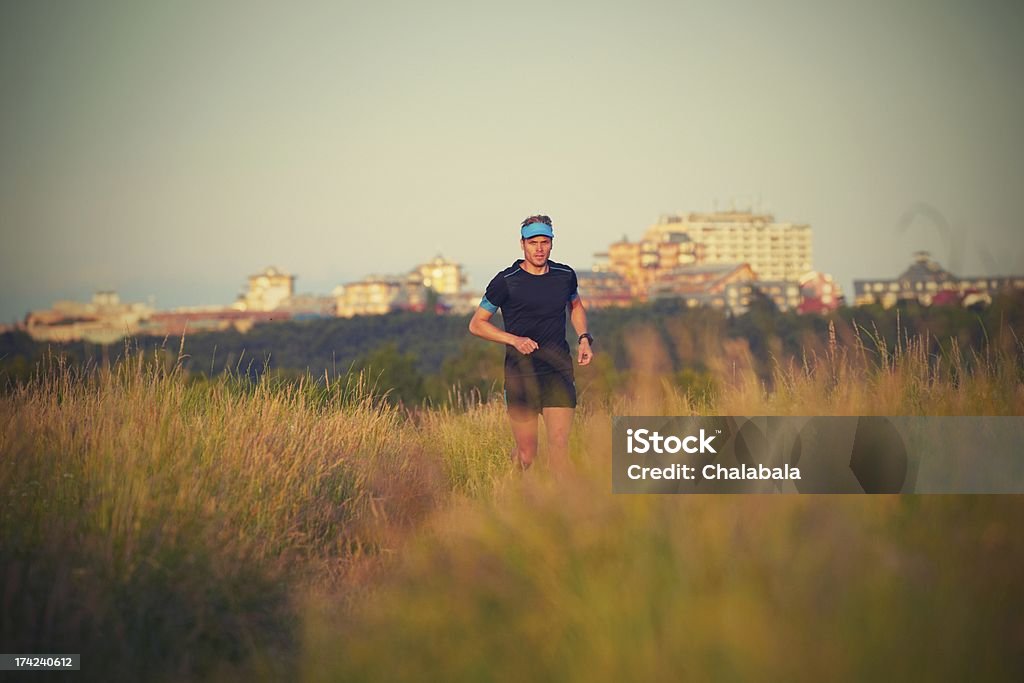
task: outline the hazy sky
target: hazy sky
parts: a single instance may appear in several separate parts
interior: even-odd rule
[[[556,219],[555,259],[586,270],[597,252],[625,234],[635,239],[664,212],[752,206],[813,227],[815,267],[835,275],[848,291],[854,277],[896,276],[922,247],[960,274],[1024,272],[1021,199],[1024,180],[1024,3],[1014,1],[708,2],[231,2],[57,2],[0,0],[0,323],[61,298],[87,299],[95,289],[115,288],[126,301],[155,296],[157,306],[232,302],[250,274],[272,264],[296,274],[298,291],[327,293],[334,285],[373,273],[403,272],[438,253],[465,264],[477,289],[517,255],[519,220],[542,211]],[[900,217],[920,201],[934,207],[966,238],[957,253],[934,221],[921,216],[900,231]]]

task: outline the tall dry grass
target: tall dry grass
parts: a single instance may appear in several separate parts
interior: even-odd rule
[[[857,327],[845,331],[846,339],[840,339],[832,324],[825,339],[808,339],[801,359],[772,354],[770,372],[766,378],[744,339],[701,340],[697,345],[709,350],[701,358],[710,370],[712,391],[695,392],[672,381],[669,351],[684,359],[700,331],[679,330],[666,342],[651,329],[636,329],[629,345],[630,369],[627,389],[612,397],[607,407],[617,415],[676,415],[699,414],[748,415],[1024,415],[1024,339],[1010,328],[999,329],[991,343],[982,349],[961,349],[956,339],[946,340],[937,352],[935,338],[902,336],[893,347],[877,331]]]
[[[1017,680],[1022,671],[1023,601],[1018,575],[1024,552],[1015,521],[1024,509],[1017,498],[914,498],[610,496],[606,482],[586,478],[567,484],[527,480],[482,505],[438,516],[407,552],[401,568],[353,611],[341,611],[325,600],[307,606],[302,660],[304,680],[597,680]]]
[[[211,384],[191,384],[177,369],[165,370],[160,363],[144,363],[141,356],[110,368],[77,370],[57,361],[0,403],[0,489],[5,497],[0,513],[0,549],[4,574],[2,641],[11,652],[77,651],[127,680],[156,672],[185,676],[205,669],[212,662],[254,660],[257,667],[272,667],[280,653],[291,649],[294,627],[293,593],[299,586],[329,581],[394,552],[398,532],[435,506],[435,470],[428,457],[419,457],[416,431],[405,428],[402,413],[369,391],[361,375],[325,389],[309,384],[275,386],[229,377]]]
[[[1024,414],[1020,344],[966,355],[954,347],[936,359],[912,339],[891,349],[825,340],[799,363],[777,362],[770,383],[760,378],[742,342],[723,347],[709,359],[715,390],[691,393],[666,374],[663,342],[638,330],[628,388],[606,403],[582,403],[570,447],[579,475],[554,483],[541,468],[521,476],[507,462],[511,441],[501,403],[464,395],[435,410],[392,407],[358,374],[336,381],[256,382],[234,375],[196,383],[175,364],[135,355],[109,367],[76,369],[53,359],[31,382],[0,398],[0,642],[8,652],[81,652],[85,677],[107,680],[281,678],[295,667],[309,680],[379,679],[754,678],[958,677],[972,673],[998,677],[1018,672],[1024,644],[1021,591],[1015,578],[1024,550],[1013,521],[1024,510],[1016,498],[905,498],[619,497],[610,495],[610,422],[614,414]]]
[[[329,599],[312,600],[304,611],[302,671],[305,680],[666,680],[1018,680],[1024,673],[1024,591],[1016,576],[1024,558],[1024,539],[1015,531],[1024,503],[1016,496],[847,497],[701,496],[610,496],[612,415],[742,414],[1024,414],[1020,344],[964,358],[954,344],[948,356],[930,357],[928,339],[907,339],[890,349],[877,337],[844,348],[833,334],[799,363],[776,363],[770,383],[760,378],[745,344],[726,345],[711,360],[716,390],[695,395],[672,383],[667,350],[653,333],[636,332],[629,389],[604,406],[582,406],[572,446],[578,476],[567,480],[536,476],[508,479],[483,499],[451,506],[433,516],[405,553],[401,565],[352,610],[341,610]]]

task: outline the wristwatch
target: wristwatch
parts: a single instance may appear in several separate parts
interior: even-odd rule
[[[589,332],[585,332],[578,337],[578,343],[582,341],[585,337],[592,346],[594,342],[594,338]]]

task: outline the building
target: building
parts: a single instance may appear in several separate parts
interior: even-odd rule
[[[811,270],[811,230],[809,225],[776,222],[773,216],[745,211],[725,212],[676,214],[663,216],[647,230],[640,242],[630,242],[627,237],[610,245],[607,251],[594,255],[599,261],[595,271],[615,273],[627,283],[630,296],[638,302],[672,295],[673,282],[683,287],[675,295],[694,294],[685,290],[684,282],[699,273],[685,268],[720,266],[732,270],[739,264],[747,264],[757,281],[798,283],[801,276]],[[788,305],[792,298],[783,295],[780,299]]]
[[[622,240],[610,245],[608,251],[594,255],[599,261],[593,272],[606,273],[614,273],[626,283],[630,298],[643,301],[648,298],[650,288],[653,283],[677,267],[696,264],[700,260],[701,246],[691,241],[688,236],[681,234],[671,234],[654,241],[631,242],[625,235]]]
[[[360,281],[340,285],[333,290],[333,295],[336,302],[336,315],[340,317],[352,317],[360,315],[380,315],[400,310],[421,312],[425,310],[428,298],[428,292],[417,272],[414,271],[405,276],[387,276],[371,275]]]
[[[70,342],[83,340],[99,344],[108,344],[137,333],[154,312],[149,305],[138,303],[121,303],[118,293],[111,291],[101,291],[95,293],[91,301],[87,303],[65,300],[55,302],[51,309],[29,312],[25,319],[25,331],[36,341]]]
[[[753,299],[754,291],[768,298],[778,310],[784,312],[798,310],[802,300],[800,287],[798,282],[785,280],[781,281],[756,280],[743,286],[742,290],[733,294],[736,289],[735,284],[726,289],[730,304],[730,310],[736,314],[741,314],[747,311],[750,303]]]
[[[436,291],[424,284],[424,281],[417,270],[413,270],[400,279],[402,291],[397,304],[397,309],[414,312],[422,312],[426,310],[433,290],[434,305],[436,309],[441,307],[440,301],[441,297]]]
[[[403,289],[401,280],[393,277],[370,275],[359,281],[340,285],[334,289],[332,293],[336,301],[336,315],[340,317],[353,317],[357,315],[380,315],[390,312],[400,300]]]
[[[297,320],[327,317],[332,317],[336,315],[337,303],[333,296],[325,295],[318,295],[306,293],[293,295],[282,302],[275,308],[275,312],[288,314],[290,319]]]
[[[454,295],[459,293],[466,280],[460,264],[444,259],[440,254],[432,260],[415,267],[412,272],[418,281],[425,287],[432,289],[437,293],[443,295]]]
[[[810,271],[802,276],[799,282],[800,292],[800,302],[796,310],[802,314],[823,314],[835,310],[846,302],[838,284],[831,275],[814,271]]]
[[[915,253],[913,263],[896,279],[854,280],[855,305],[880,304],[887,309],[901,301],[915,301],[923,305],[970,305],[991,303],[991,295],[1001,292],[1024,290],[1024,276],[974,276],[961,278],[944,269],[939,263],[931,259],[929,252],[921,251]]]
[[[652,285],[650,292],[650,300],[656,300],[677,298],[683,300],[688,307],[706,306],[721,309],[745,306],[749,303],[749,299],[756,276],[748,264],[714,264],[716,265],[681,266],[671,271]]]
[[[177,337],[204,332],[217,332],[233,329],[243,334],[249,331],[257,323],[288,321],[292,317],[289,312],[280,310],[272,311],[243,311],[230,308],[211,306],[180,307],[169,311],[154,312],[140,327],[139,333],[144,335]]]
[[[643,242],[659,244],[671,242],[701,246],[685,249],[682,258],[689,258],[692,250],[692,262],[705,265],[747,263],[761,280],[798,282],[801,276],[812,269],[812,239],[810,226],[805,224],[778,223],[771,214],[758,214],[748,211],[731,211],[727,212],[675,214],[662,216],[644,235]]]
[[[627,307],[633,304],[634,298],[630,284],[618,272],[593,270],[577,272],[579,294],[586,307],[594,309],[616,307]]]
[[[293,296],[295,277],[272,266],[261,272],[248,277],[248,289],[239,296],[232,308],[242,311],[273,311],[285,301]]]

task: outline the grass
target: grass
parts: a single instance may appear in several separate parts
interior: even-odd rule
[[[1024,414],[1023,353],[1018,342],[965,354],[953,344],[941,355],[930,355],[928,340],[908,339],[890,350],[865,332],[861,343],[839,344],[833,336],[798,362],[777,362],[769,384],[759,377],[743,344],[726,345],[710,360],[714,385],[691,394],[660,369],[658,341],[639,332],[627,388],[608,401],[582,404],[570,447],[579,475],[556,484],[541,469],[519,476],[507,461],[510,439],[501,403],[456,394],[446,407],[410,409],[391,405],[359,374],[334,383],[253,381],[228,374],[210,382],[194,382],[172,361],[134,355],[109,367],[74,368],[52,357],[31,381],[0,398],[0,642],[5,652],[81,652],[85,678],[109,680],[231,680],[241,675],[274,681],[297,669],[305,680],[448,679],[482,680],[840,678],[1009,679],[1022,671],[1024,595],[1016,577],[1024,550],[1015,522],[1024,508],[1017,497],[630,497],[610,495],[610,424],[612,415],[737,414]]]
[[[188,384],[181,375],[139,363],[79,373],[58,363],[2,404],[0,488],[6,494],[0,517],[6,584],[2,640],[19,651],[37,651],[42,645],[78,652],[74,645],[112,664],[127,678],[157,670],[187,675],[215,657],[238,661],[254,652],[289,648],[292,628],[291,587],[342,571],[334,565],[392,550],[389,529],[409,522],[417,507],[405,498],[431,493],[411,490],[402,483],[414,478],[420,463],[408,455],[415,449],[398,411],[366,392],[357,379],[324,398],[299,387],[248,386],[228,379],[210,386]]]
[[[1020,670],[1022,595],[1017,576],[1024,548],[1013,530],[1022,505],[1013,498],[971,499],[935,497],[920,501],[899,498],[657,497],[630,498],[602,496],[595,482],[555,487],[530,482],[484,506],[442,515],[408,552],[403,567],[352,613],[341,612],[326,602],[306,612],[303,667],[308,680],[692,680],[1016,680]]]

